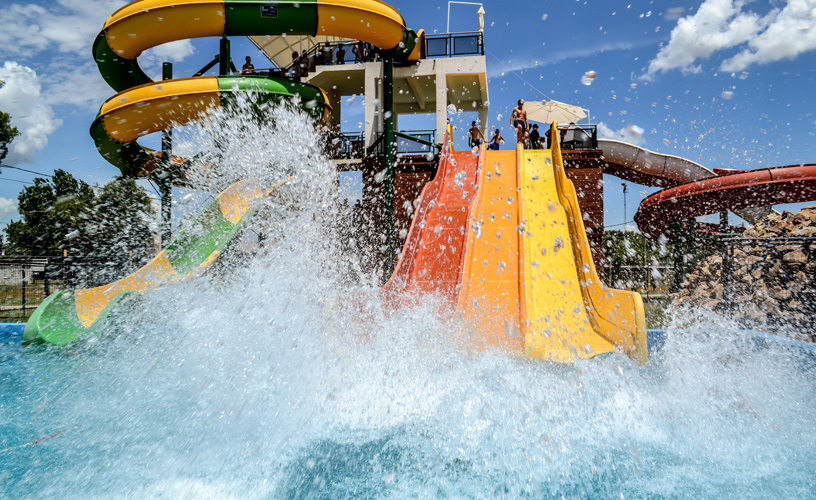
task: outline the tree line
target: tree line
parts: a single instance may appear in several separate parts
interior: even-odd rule
[[[112,281],[141,266],[156,253],[154,238],[157,233],[156,214],[147,192],[132,179],[116,178],[101,187],[94,188],[63,170],[57,169],[49,179],[35,178],[31,186],[24,187],[18,195],[18,210],[22,219],[12,221],[5,227],[5,241],[0,237],[0,246],[7,255],[30,256],[68,256],[77,279],[88,284],[100,284]],[[0,110],[0,162],[6,157],[10,143],[21,133],[11,125],[11,116]]]

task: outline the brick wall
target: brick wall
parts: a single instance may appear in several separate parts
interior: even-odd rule
[[[419,197],[424,186],[428,182],[433,179],[434,173],[429,171],[424,171],[420,172],[411,172],[397,173],[395,177],[395,195],[394,200],[395,230],[399,244],[404,243],[405,238],[400,235],[403,230],[407,233],[413,217],[415,206],[415,202]]]

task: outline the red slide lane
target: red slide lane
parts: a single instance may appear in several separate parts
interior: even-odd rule
[[[480,156],[474,155],[471,151],[459,152],[450,152],[446,142],[435,178],[426,184],[421,193],[420,204],[415,214],[400,258],[392,276],[382,289],[383,294],[393,303],[405,300],[424,293],[437,293],[446,298],[451,304],[455,304],[457,296],[456,286],[464,252],[470,207],[476,191],[476,182]]]
[[[656,238],[665,234],[668,229],[667,221],[685,219],[730,210],[783,203],[797,203],[816,200],[816,163],[739,172],[697,181],[662,190],[648,197],[642,201],[634,217],[640,231],[650,238]]]

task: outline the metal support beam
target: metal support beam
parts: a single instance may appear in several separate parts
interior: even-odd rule
[[[230,53],[230,42],[226,35],[223,35],[220,41],[219,66],[219,75],[229,75],[230,73],[231,60]]]
[[[675,293],[679,291],[685,278],[684,260],[685,252],[685,236],[683,226],[681,221],[670,221],[670,230],[673,236],[673,272],[674,276],[670,292]]]
[[[385,211],[386,255],[384,265],[384,280],[390,279],[395,267],[396,254],[394,232],[394,191],[396,150],[395,131],[394,122],[395,118],[393,85],[394,77],[393,53],[384,53],[383,58],[383,89],[382,112],[384,127],[386,173],[383,182]]]
[[[172,174],[172,129],[162,130],[162,138],[161,142],[162,152],[162,162],[161,177],[157,182],[161,197],[161,213],[162,245],[163,249],[168,244],[172,236],[172,189],[173,183]],[[162,76],[163,80],[167,80],[172,79],[172,63],[166,62],[162,64]]]

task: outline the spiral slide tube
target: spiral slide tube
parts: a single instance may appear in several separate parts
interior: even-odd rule
[[[657,238],[669,231],[665,221],[691,218],[729,210],[738,212],[741,208],[788,203],[798,203],[816,200],[816,163],[754,170],[734,173],[684,184],[657,192],[642,201],[634,217],[639,229],[649,238]]]
[[[260,102],[298,98],[305,111],[317,121],[323,121],[330,110],[325,93],[317,87],[284,79],[259,76],[215,76],[184,78],[155,82],[142,71],[137,60],[143,50],[176,40],[212,36],[280,35],[284,34],[336,36],[361,40],[391,52],[396,62],[418,59],[422,35],[406,28],[403,18],[394,8],[376,0],[286,0],[275,2],[252,0],[137,0],[122,7],[109,17],[93,45],[93,55],[103,77],[117,93],[103,104],[90,130],[100,154],[127,176],[147,176],[161,165],[161,154],[139,146],[136,140],[145,135],[172,127],[194,123],[212,108],[227,105],[236,92],[256,93]],[[60,291],[46,299],[33,314],[25,328],[24,342],[47,342],[60,345],[66,344],[98,325],[125,296],[194,275],[209,265],[237,233],[254,202],[269,191],[254,181],[243,181],[225,190],[196,220],[197,231],[179,233],[162,252],[136,273],[111,284],[86,290]],[[176,166],[184,160],[172,158]]]

